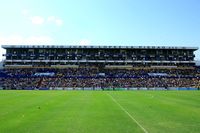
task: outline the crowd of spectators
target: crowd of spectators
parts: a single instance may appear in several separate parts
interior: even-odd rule
[[[174,87],[189,87],[200,88],[200,68],[190,69],[147,69],[106,69],[90,68],[86,68],[69,68],[57,69],[37,68],[15,69],[4,69],[0,70],[0,87],[7,89],[30,89],[45,88],[68,87],[76,88],[78,87],[82,88],[86,87],[99,88],[132,88],[134,87],[139,88],[146,87],[144,88],[161,87],[165,88]],[[48,73],[52,73],[55,75],[48,75]]]
[[[155,87],[162,87],[166,88],[171,87],[197,87],[200,83],[199,78],[153,78],[147,77],[149,78],[144,78],[140,77],[142,78],[85,78],[87,79],[79,78],[44,78],[41,85],[43,87],[84,87],[111,88],[123,88],[140,87],[144,87],[148,88]]]
[[[190,77],[199,76],[200,74],[200,69],[144,69],[106,69],[90,68],[86,67],[88,68],[73,68],[57,69],[53,68],[49,69],[45,68],[37,68],[17,69],[6,69],[0,70],[0,76],[1,78],[3,74],[7,77],[20,77],[18,78],[25,77],[29,78],[32,77],[36,77],[35,74],[38,73],[46,73],[51,72],[55,73],[55,77],[59,77],[60,76],[69,78],[72,77],[97,77],[101,76],[102,72],[104,75],[102,76],[112,78],[113,77],[123,78],[134,77],[148,76],[149,73],[164,73],[168,75],[169,77],[173,76],[174,77]]]

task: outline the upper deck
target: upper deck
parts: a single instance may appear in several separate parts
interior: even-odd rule
[[[198,47],[179,47],[163,46],[97,46],[95,45],[91,46],[93,45],[87,46],[71,45],[2,45],[2,48],[6,49],[13,48],[53,48],[51,49],[56,48],[63,49],[61,48],[74,49],[175,49],[179,50],[177,49],[193,50],[198,50]]]

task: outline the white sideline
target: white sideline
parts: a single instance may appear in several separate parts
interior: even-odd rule
[[[110,97],[111,97],[111,99],[124,111],[136,124],[145,132],[143,133],[148,133],[148,132],[136,119],[127,111],[126,110],[126,109],[119,104],[109,93],[105,93]]]

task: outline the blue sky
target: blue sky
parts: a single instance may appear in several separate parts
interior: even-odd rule
[[[200,43],[200,0],[50,0],[0,0],[1,3],[0,8],[0,44],[12,44],[16,45],[18,44],[41,45],[45,44],[54,45],[117,45],[150,46],[187,46],[198,47]],[[200,52],[196,51],[197,59],[200,60]],[[0,50],[1,53],[6,52],[1,49]]]

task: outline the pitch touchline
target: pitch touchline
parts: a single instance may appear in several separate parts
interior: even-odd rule
[[[143,133],[148,133],[148,132],[136,119],[127,111],[126,110],[126,109],[119,104],[109,93],[105,93],[110,97],[111,97],[111,99],[124,111],[136,124],[145,132]]]

